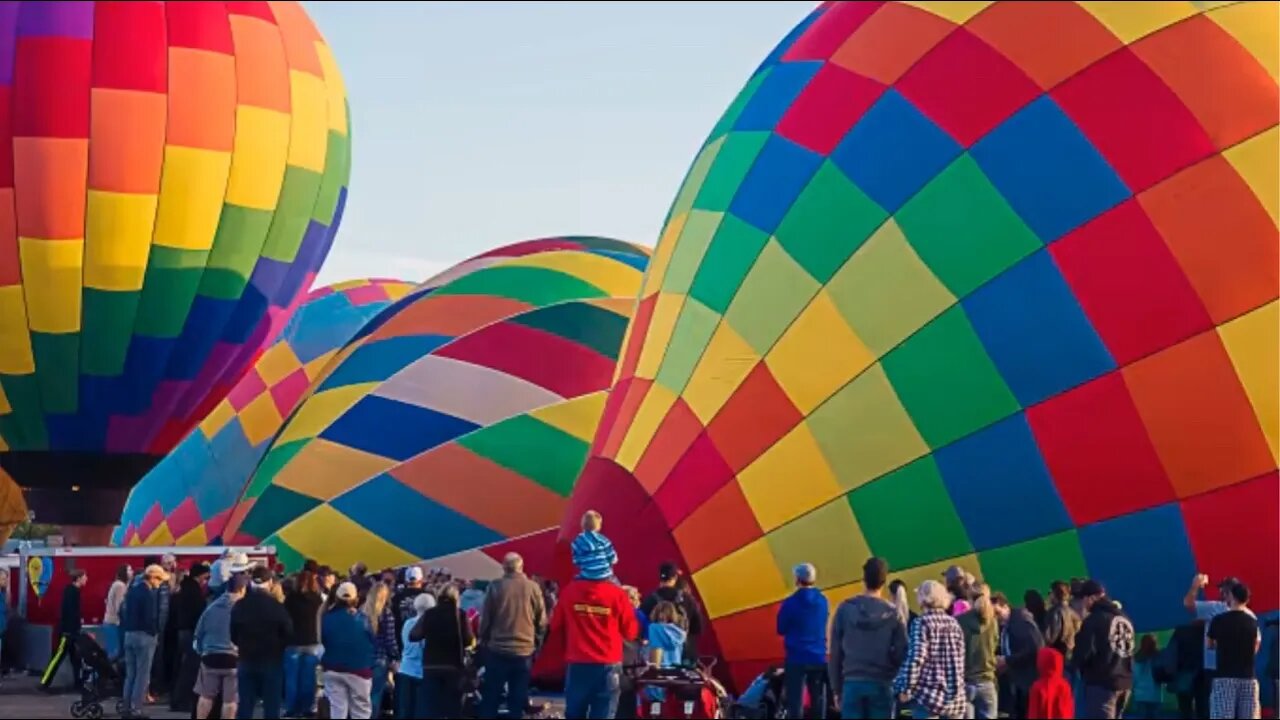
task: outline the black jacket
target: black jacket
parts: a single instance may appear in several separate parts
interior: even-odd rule
[[[1009,621],[1004,630],[1002,649],[1007,664],[1010,681],[1015,687],[1028,692],[1037,678],[1037,656],[1039,651],[1045,644],[1042,632],[1036,623],[1031,612],[1022,607],[1012,611]]]
[[[245,597],[236,603],[231,613],[231,640],[238,647],[240,662],[274,663],[282,661],[285,649],[293,633],[292,624],[283,604],[266,592],[250,589]]]
[[[81,610],[81,589],[74,584],[68,584],[63,592],[60,616],[59,631],[64,634],[73,635],[78,635],[82,628]]]
[[[698,604],[692,595],[678,588],[661,586],[644,599],[640,608],[646,617],[651,617],[654,609],[658,603],[664,601],[673,603],[682,610],[687,621],[687,630],[691,640],[702,633],[702,617]]]
[[[475,642],[467,617],[454,603],[441,601],[437,606],[426,611],[410,632],[410,642],[425,641],[423,656],[423,671],[438,670],[462,669],[465,649],[470,647]]]
[[[1132,666],[1136,640],[1135,630],[1130,620],[1109,599],[1103,598],[1095,603],[1085,620],[1077,637],[1071,664],[1080,671],[1084,685],[1115,691],[1129,690],[1132,686]]]
[[[197,580],[189,576],[182,580],[178,593],[174,601],[173,612],[177,631],[194,632],[197,623],[206,606],[206,600],[204,592]]]
[[[293,633],[288,644],[296,646],[305,646],[321,644],[320,635],[319,620],[323,599],[319,593],[295,591],[287,594],[284,605],[292,624]]]

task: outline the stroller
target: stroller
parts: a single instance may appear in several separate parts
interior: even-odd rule
[[[638,715],[642,718],[691,719],[702,719],[724,718],[729,697],[724,688],[712,675],[715,659],[700,659],[697,668],[684,667],[666,668],[649,667],[638,674],[635,678],[636,689],[641,705]],[[661,690],[661,700],[652,700],[648,690]]]
[[[76,640],[76,647],[81,663],[79,682],[81,689],[81,698],[72,703],[69,710],[71,717],[96,719],[102,717],[104,711],[102,701],[114,697],[118,698],[114,708],[117,715],[122,715],[124,710],[124,701],[121,697],[124,677],[123,669],[117,662],[113,662],[100,644],[89,634],[81,633]]]
[[[732,717],[744,720],[761,720],[786,717],[785,690],[785,673],[781,667],[771,667],[756,678],[734,704],[732,710]]]

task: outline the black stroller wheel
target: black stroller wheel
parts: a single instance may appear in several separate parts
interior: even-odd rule
[[[115,704],[115,713],[120,716],[123,717],[127,708],[126,704],[123,698],[117,700]]]
[[[73,718],[83,718],[86,714],[86,709],[85,704],[80,701],[74,701],[70,707],[70,713]]]
[[[100,703],[91,703],[86,708],[86,717],[93,720],[97,720],[103,716],[103,709]]]

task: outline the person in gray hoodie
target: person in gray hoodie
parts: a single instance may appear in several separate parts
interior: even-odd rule
[[[236,716],[238,691],[237,680],[238,648],[231,640],[231,617],[234,604],[244,597],[248,583],[245,577],[237,577],[227,581],[225,589],[201,614],[193,634],[193,646],[201,660],[194,689],[197,696],[196,717],[202,720],[209,717],[216,698],[222,696],[221,717],[232,718]]]
[[[832,687],[839,689],[838,698],[842,718],[890,718],[893,698],[891,684],[905,658],[907,646],[906,629],[895,606],[883,597],[889,568],[883,559],[873,556],[863,565],[865,592],[844,601],[837,610],[832,626],[829,659],[829,665]]]
[[[1012,692],[1013,705],[1011,718],[1026,718],[1031,687],[1038,677],[1037,658],[1039,650],[1045,646],[1043,635],[1031,612],[1025,607],[1013,609],[1002,596],[992,598],[996,613],[1003,627],[1000,643],[1001,652],[997,667],[998,672],[1007,675]]]

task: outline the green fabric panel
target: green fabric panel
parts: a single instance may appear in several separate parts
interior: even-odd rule
[[[709,138],[717,138],[729,131],[737,121],[743,110],[753,97],[773,69],[770,67],[752,77],[744,86],[727,110],[721,117],[710,134]]]
[[[816,279],[825,284],[836,272],[888,217],[887,213],[850,181],[831,161],[826,160],[785,215],[775,234],[783,248]]]
[[[1021,599],[1026,589],[1035,588],[1047,597],[1050,585],[1055,580],[1068,580],[1073,577],[1088,577],[1088,572],[1076,531],[1070,530],[1004,547],[987,550],[978,554],[983,578],[994,591],[1002,591],[1016,604],[1021,604]]]
[[[346,186],[350,170],[350,140],[348,136],[334,131],[329,131],[324,172],[319,186],[311,216],[315,220],[327,226],[331,225],[336,211],[341,189]]]
[[[769,136],[770,132],[733,132],[726,137],[693,204],[693,208],[715,212],[725,212],[729,207],[740,185],[757,158]]]
[[[31,337],[42,406],[46,415],[75,413],[78,409],[80,333],[51,334],[32,331]]]
[[[936,449],[985,427],[1019,410],[1020,406],[991,360],[960,305],[956,305],[944,312],[886,356],[882,362],[887,375],[921,435],[932,449]]]
[[[152,248],[140,300],[135,319],[135,333],[141,336],[159,338],[177,338],[181,332],[204,273],[210,251],[202,250],[187,250],[156,246]]]
[[[954,295],[961,298],[1042,246],[1041,241],[1024,223],[989,181],[974,160],[966,154],[946,168],[896,213],[895,217],[909,241],[926,264]]]
[[[122,292],[85,288],[83,294],[82,340],[85,351],[81,357],[81,369],[87,375],[114,377],[122,375],[134,329],[135,319],[142,295],[140,291]]]
[[[725,314],[726,321],[762,358],[820,289],[820,284],[812,277],[773,240],[766,244]]]
[[[699,192],[718,153],[723,144],[720,139],[704,146],[688,172],[670,212],[668,216],[668,223],[670,218],[689,211],[693,205],[694,199]]]
[[[312,439],[308,438],[296,440],[274,447],[264,456],[247,485],[244,492],[244,499],[251,499],[261,496],[265,490],[279,473]]]
[[[563,497],[568,497],[584,464],[589,447],[588,443],[527,415],[520,415],[471,433],[458,440],[459,444],[477,454],[514,471]]]
[[[951,503],[935,462],[927,456],[857,489],[846,496],[873,554],[885,558],[890,568],[902,570],[969,554],[973,549],[960,519]]]
[[[241,526],[241,531],[255,537],[262,538],[267,537],[277,532],[287,524],[320,505],[320,501],[278,485],[271,485],[257,500]]]
[[[293,261],[301,244],[311,218],[322,179],[320,174],[303,168],[287,166],[282,188],[262,252],[263,257],[288,263]]]
[[[297,572],[301,570],[307,559],[303,554],[284,541],[280,536],[274,534],[261,543],[265,546],[270,546],[276,548],[276,558],[278,562],[283,564],[287,572]]]
[[[436,290],[435,295],[490,295],[525,302],[536,307],[544,306],[563,301],[604,297],[605,293],[599,288],[578,278],[557,270],[519,265],[499,265],[482,269],[457,279]]]
[[[768,234],[731,215],[725,215],[706,251],[692,283],[690,294],[717,313],[724,314],[741,284],[769,239]]]
[[[541,330],[585,346],[602,355],[616,360],[625,330],[629,319],[612,311],[583,302],[568,302],[547,307],[513,317],[512,322]]]
[[[48,449],[49,443],[47,430],[44,420],[39,383],[35,374],[24,375],[0,375],[0,381],[12,410],[10,414],[0,416],[0,433],[12,451]]]
[[[678,317],[655,379],[657,383],[676,393],[682,391],[692,375],[720,320],[720,316],[693,298],[687,298]]]
[[[273,217],[272,211],[245,208],[229,204],[224,204],[213,246],[199,289],[201,295],[217,299],[236,300],[240,298],[259,257]]]

